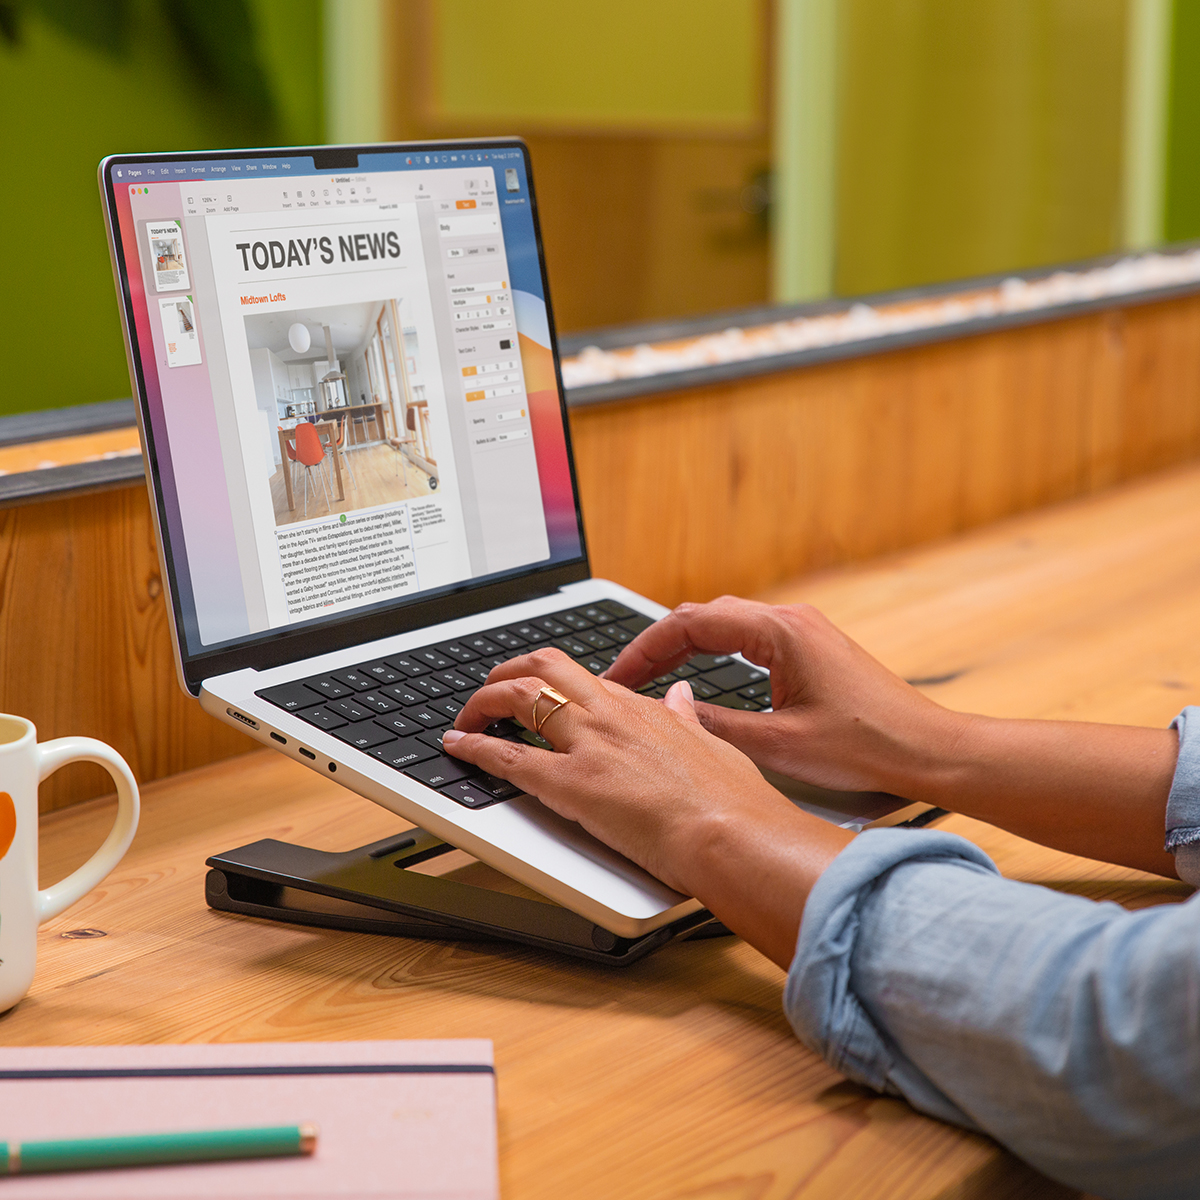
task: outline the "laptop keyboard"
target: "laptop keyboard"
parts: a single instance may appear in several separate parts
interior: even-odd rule
[[[381,762],[474,810],[523,794],[517,787],[443,752],[441,738],[473,692],[483,685],[492,667],[544,645],[556,646],[595,675],[605,671],[625,644],[654,621],[615,600],[604,601],[399,653],[326,674],[263,689],[255,694]],[[676,680],[687,678],[697,698],[728,707],[756,711],[770,707],[770,685],[767,673],[727,656],[701,655],[637,690],[660,698]],[[550,743],[514,722],[505,720],[488,727],[488,734],[545,747]]]

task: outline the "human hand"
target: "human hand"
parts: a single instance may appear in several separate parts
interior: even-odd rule
[[[773,712],[757,713],[698,703],[695,710],[705,728],[741,750],[760,766],[809,784],[840,790],[876,790],[918,799],[960,735],[964,718],[937,705],[883,666],[810,605],[774,606],[727,596],[707,604],[682,604],[626,645],[603,679],[634,689],[676,668],[697,653],[739,654],[770,673]]]
[[[804,900],[820,872],[851,836],[798,810],[765,781],[752,762],[733,746],[708,733],[697,719],[687,684],[676,685],[661,703],[595,677],[556,648],[544,648],[494,667],[486,685],[473,694],[442,741],[447,751],[515,784],[684,894],[697,897],[724,922],[778,962],[790,962]],[[572,701],[544,718],[542,734],[557,752],[489,736],[480,732],[497,719],[510,718],[532,728],[534,699],[547,683]]]

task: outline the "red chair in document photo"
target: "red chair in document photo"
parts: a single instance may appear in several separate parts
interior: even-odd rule
[[[306,421],[299,422],[293,431],[294,439],[287,442],[287,454],[292,461],[301,463],[305,468],[305,481],[304,514],[307,518],[307,507],[309,478],[314,467],[318,468],[318,474],[326,500],[327,509],[331,509],[330,497],[321,468],[325,459],[325,449],[314,426]],[[313,490],[315,497],[315,484]]]

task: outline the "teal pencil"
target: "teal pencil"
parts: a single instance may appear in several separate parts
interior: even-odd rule
[[[0,1143],[0,1175],[8,1175],[157,1165],[313,1154],[316,1146],[318,1127],[309,1123],[290,1126],[60,1140]]]

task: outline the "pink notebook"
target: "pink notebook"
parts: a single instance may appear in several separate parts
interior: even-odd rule
[[[492,1043],[484,1040],[0,1048],[0,1140],[13,1141],[311,1123],[319,1125],[318,1149],[312,1157],[155,1167],[0,1179],[0,1200],[134,1200],[145,1197],[197,1200],[415,1198],[426,1200],[495,1200],[498,1196],[495,1087]]]

